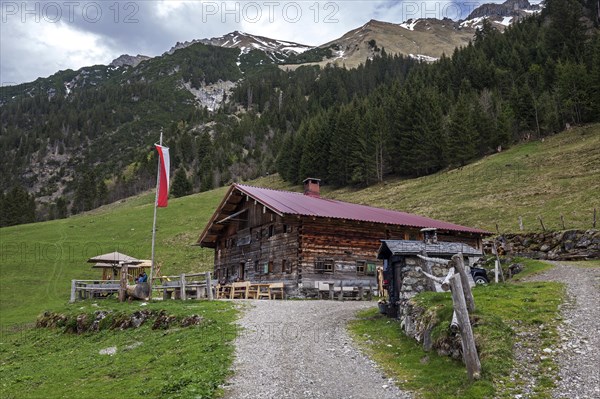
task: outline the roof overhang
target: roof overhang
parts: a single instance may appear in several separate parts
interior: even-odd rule
[[[279,216],[284,216],[281,212],[276,209],[245,190],[236,184],[232,184],[220,204],[215,211],[200,236],[196,244],[202,247],[215,248],[219,237],[226,227],[228,223],[235,219],[238,216],[242,215],[247,210],[239,210],[238,207],[245,197],[251,198],[263,206]]]

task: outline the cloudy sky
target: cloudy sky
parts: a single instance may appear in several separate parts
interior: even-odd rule
[[[8,85],[31,81],[65,69],[77,69],[86,65],[107,64],[123,53],[156,56],[168,50],[177,42],[220,36],[235,30],[311,45],[319,45],[334,39],[372,19],[400,23],[410,18],[447,17],[454,19],[465,16],[480,3],[473,1],[456,2],[423,0],[382,1],[378,0],[298,1],[264,0],[251,1],[163,0],[121,1],[16,1],[0,0],[0,85]]]

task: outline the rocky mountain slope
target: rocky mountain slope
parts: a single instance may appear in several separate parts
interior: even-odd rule
[[[173,54],[176,50],[184,48],[196,43],[227,48],[235,48],[240,49],[241,54],[247,54],[253,50],[258,50],[264,52],[272,62],[277,63],[285,62],[291,56],[302,53],[314,47],[292,42],[278,40],[256,35],[254,35],[238,31],[234,31],[223,36],[203,39],[199,39],[188,42],[178,43],[167,52],[167,54]]]

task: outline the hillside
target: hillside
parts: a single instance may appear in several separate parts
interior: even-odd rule
[[[502,232],[518,230],[518,216],[522,216],[526,230],[541,230],[537,217],[541,215],[547,228],[560,229],[560,214],[564,214],[566,228],[590,228],[593,207],[600,208],[600,123],[570,130],[540,141],[520,145],[462,168],[412,180],[393,180],[365,189],[323,189],[324,196],[349,201],[401,210],[495,231],[497,222]],[[136,257],[146,258],[150,256],[153,194],[146,194],[67,219],[0,229],[2,252],[0,268],[0,325],[29,322],[44,308],[58,306],[68,300],[70,279],[92,278],[100,276],[84,262],[91,256],[117,250]],[[172,200],[168,208],[159,209],[156,253],[163,272],[169,274],[212,269],[213,251],[192,246],[225,192],[223,188]],[[275,175],[248,183],[272,188],[298,190]]]
[[[417,177],[466,164],[519,142],[550,136],[567,126],[598,122],[600,103],[596,99],[600,84],[600,35],[592,1],[548,0],[542,11],[523,19],[508,9],[528,7],[528,0],[510,0],[501,7],[486,7],[467,21],[417,19],[398,24],[372,21],[337,40],[312,49],[295,43],[235,32],[224,37],[180,43],[160,57],[121,56],[110,66],[101,65],[65,71],[28,83],[4,88],[0,95],[0,216],[0,226],[62,218],[144,192],[153,186],[156,174],[153,144],[164,131],[165,144],[172,149],[172,168],[182,186],[204,191],[238,181],[278,173],[287,181],[298,183],[307,175],[317,175],[335,186],[368,186],[390,177]],[[356,68],[306,66],[307,62],[337,57],[341,65],[363,63]],[[304,65],[288,72],[277,68],[282,59]],[[6,213],[1,210],[27,203],[27,211]],[[428,62],[443,55],[438,62]]]
[[[552,230],[562,230],[560,215],[564,216],[566,229],[586,229],[591,228],[594,207],[600,213],[600,123],[569,130],[544,139],[522,144],[462,167],[415,179],[394,179],[366,188],[360,189],[349,187],[336,190],[326,186],[321,189],[325,196],[340,200],[410,212],[496,232],[496,222],[500,232],[516,232],[519,228],[518,217],[522,216],[525,231],[540,231],[541,227],[538,216],[542,217],[545,227]],[[257,184],[279,189],[301,191],[301,187],[292,185],[275,176],[256,180]]]

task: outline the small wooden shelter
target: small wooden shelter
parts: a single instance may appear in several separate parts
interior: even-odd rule
[[[150,267],[150,261],[146,260],[141,260],[119,252],[114,252],[96,256],[88,259],[87,263],[94,263],[93,268],[102,269],[102,280],[114,280],[118,279],[121,265],[127,265],[130,272],[130,279],[132,283],[139,273],[141,273]]]

